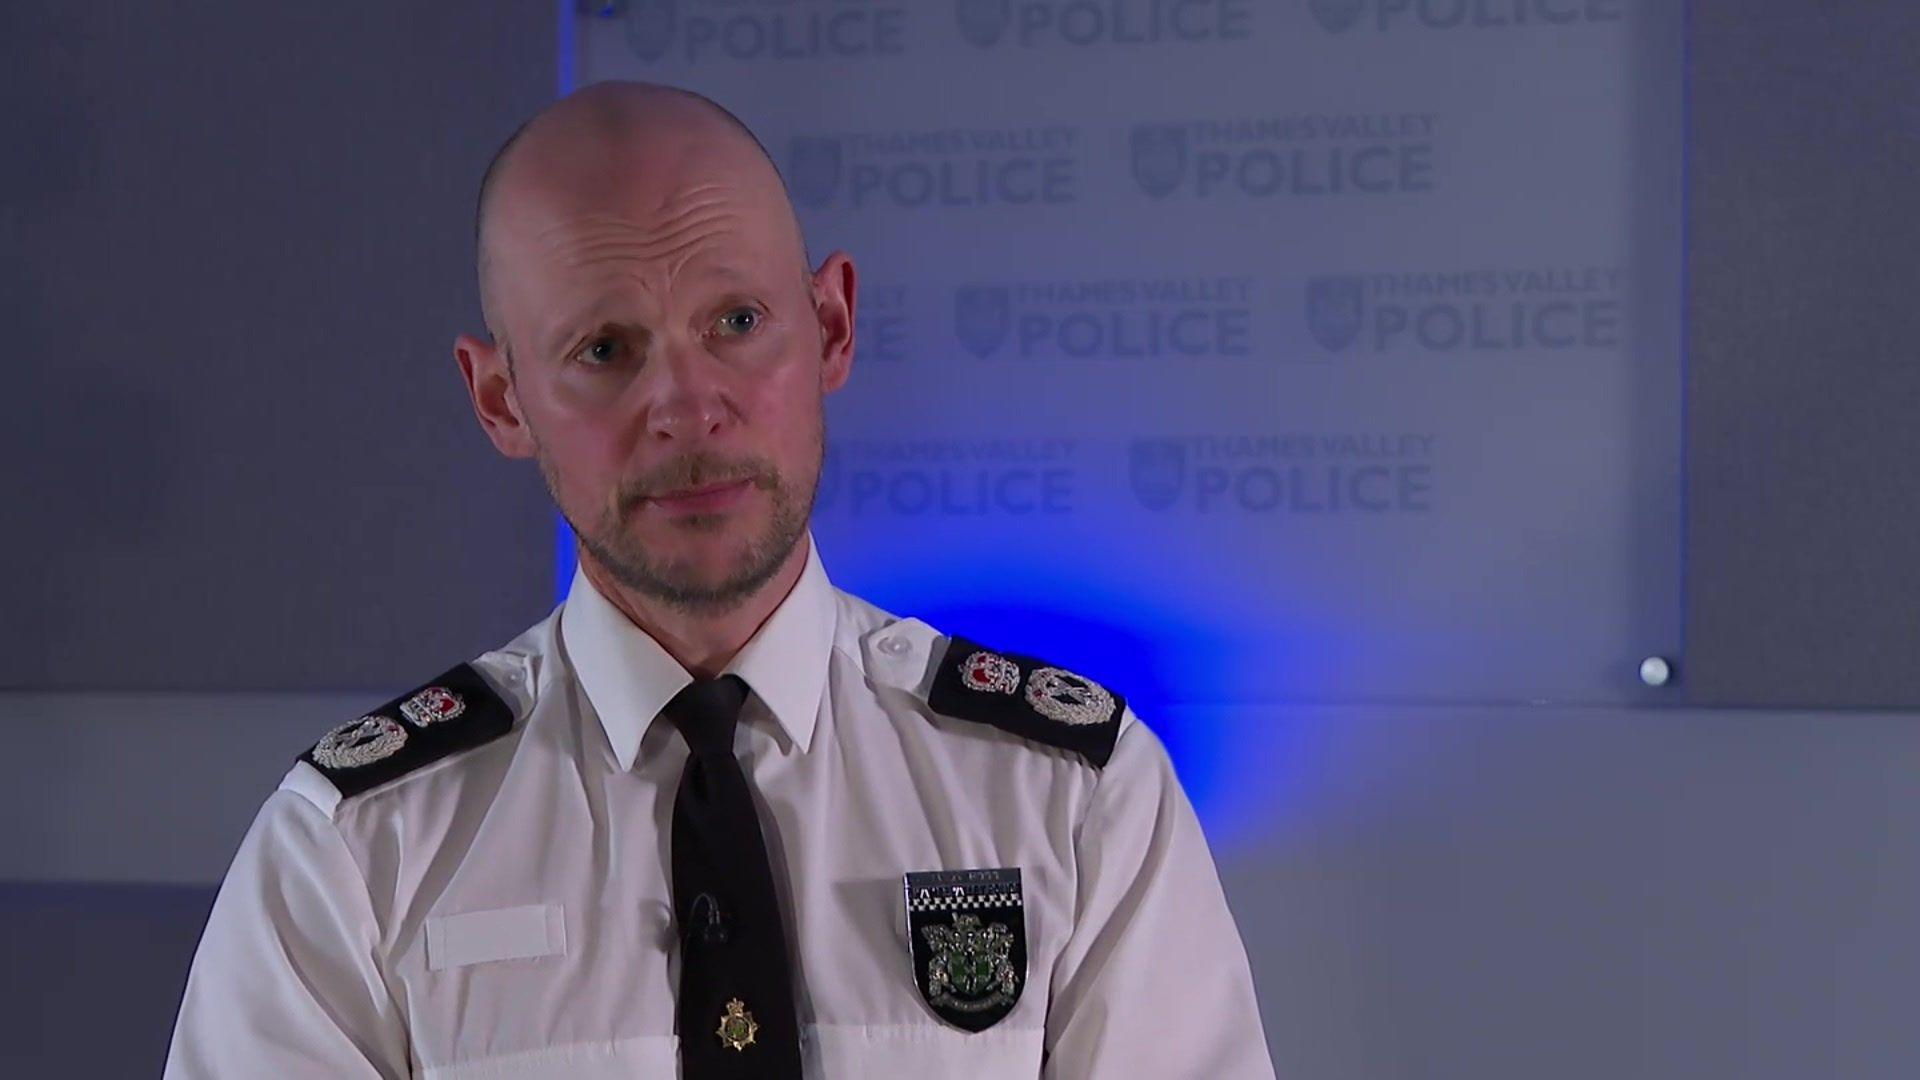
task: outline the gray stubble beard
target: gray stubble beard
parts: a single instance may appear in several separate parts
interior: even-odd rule
[[[706,586],[689,581],[683,567],[653,560],[639,547],[606,542],[586,531],[568,514],[559,497],[557,479],[538,437],[534,436],[537,463],[555,505],[572,530],[580,547],[590,553],[623,587],[684,613],[708,616],[724,614],[742,605],[772,579],[806,532],[817,492],[824,455],[824,409],[816,430],[814,464],[804,503],[769,469],[752,480],[772,500],[772,513],[765,532],[748,547],[742,569],[717,583]],[[719,532],[727,522],[724,513],[682,516],[681,525],[702,532]],[[617,513],[601,517],[603,535],[622,538],[622,523]],[[627,509],[626,499],[615,504]]]

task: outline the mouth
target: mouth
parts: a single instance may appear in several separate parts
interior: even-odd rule
[[[735,504],[752,485],[750,480],[744,479],[725,483],[708,485],[648,497],[645,502],[671,513],[708,513],[728,508]]]

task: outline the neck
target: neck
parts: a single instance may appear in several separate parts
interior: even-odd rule
[[[581,571],[591,584],[636,626],[648,634],[695,678],[712,678],[718,675],[788,595],[803,572],[810,550],[810,537],[803,535],[772,578],[758,591],[733,608],[723,612],[701,613],[668,606],[653,598],[624,587],[584,548],[578,550]]]

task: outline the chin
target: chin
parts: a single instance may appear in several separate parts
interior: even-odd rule
[[[667,525],[659,536],[637,539],[640,547],[661,558],[705,573],[720,574],[735,572],[746,562],[764,535],[764,523],[719,515],[689,519]],[[750,523],[757,528],[747,528]]]

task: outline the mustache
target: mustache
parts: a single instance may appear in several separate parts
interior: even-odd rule
[[[759,458],[732,460],[709,454],[694,454],[665,463],[645,476],[622,484],[618,504],[624,509],[630,509],[644,501],[671,492],[747,481],[758,487],[770,490],[777,485],[777,479],[769,462]]]

